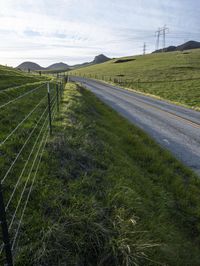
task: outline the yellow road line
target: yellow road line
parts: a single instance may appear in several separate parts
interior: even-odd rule
[[[144,102],[133,95],[132,95],[136,100],[137,101],[142,103],[142,104],[147,106],[153,109],[155,109],[159,111],[167,114],[167,115],[172,117],[175,118],[180,121],[184,121],[185,123],[194,127],[195,128],[200,129],[200,124],[197,123],[190,120],[186,118],[184,118],[171,112],[164,110],[158,107],[155,107],[154,105]],[[104,86],[106,85],[104,84],[99,84]],[[104,83],[102,82],[95,82],[98,83]],[[91,86],[94,86],[92,83]],[[115,89],[114,87],[113,89]]]
[[[180,121],[184,121],[185,123],[194,127],[198,129],[200,129],[200,124],[197,123],[190,120],[186,118],[184,118],[180,116],[170,112],[162,109],[158,107],[155,107],[155,106],[144,102],[136,98],[136,100],[142,103],[142,104],[147,106],[153,109],[155,109],[161,112],[165,113],[169,116],[174,117],[178,120]]]

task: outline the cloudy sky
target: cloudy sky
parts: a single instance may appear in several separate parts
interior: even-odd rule
[[[16,66],[23,61],[33,61],[45,66],[62,61],[69,64],[73,64],[91,60],[97,54],[103,53],[111,57],[139,54],[142,53],[143,43],[146,42],[148,53],[155,49],[155,31],[160,27],[166,24],[169,28],[169,32],[167,35],[167,45],[176,45],[192,39],[200,41],[199,15],[200,7],[200,1],[194,0],[101,0],[0,0],[0,64],[4,64]]]

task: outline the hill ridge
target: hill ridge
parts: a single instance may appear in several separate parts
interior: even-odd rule
[[[153,53],[166,52],[181,51],[195,49],[199,49],[200,47],[200,42],[191,40],[189,41],[188,41],[180,45],[176,46],[169,46],[163,49],[160,49],[153,52]]]
[[[80,64],[74,65],[71,66],[65,63],[61,62],[52,64],[49,66],[45,68],[34,62],[28,61],[26,61],[17,66],[17,69],[20,69],[25,71],[32,70],[30,71],[48,70],[68,70],[74,68],[85,66],[89,66],[90,65],[103,63],[108,61],[110,60],[112,60],[103,54],[98,54],[100,55],[95,56],[93,60],[93,61]]]

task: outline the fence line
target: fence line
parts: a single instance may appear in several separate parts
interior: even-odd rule
[[[94,79],[112,81],[116,83],[137,83],[135,84],[139,83],[137,82],[146,84],[145,83],[149,84],[154,83],[167,83],[184,82],[191,81],[200,80],[200,78],[196,77],[198,78],[181,79],[173,80],[160,80],[144,81],[139,78],[139,77],[136,79],[132,79],[132,77],[120,76],[114,75],[116,76],[102,75],[98,75],[86,74],[84,75],[80,75],[80,77]],[[77,76],[79,75],[74,75]]]
[[[48,137],[49,137],[49,133],[47,130],[47,135],[43,146],[42,151],[40,155],[39,161],[37,165],[36,169],[31,185],[30,189],[28,193],[28,195],[26,199],[26,200],[22,213],[19,223],[17,228],[16,233],[14,237],[11,249],[13,250],[15,245],[16,240],[18,236],[21,225],[24,215],[25,211],[27,207],[28,202],[32,191],[35,180],[39,169],[39,167],[42,157]],[[48,128],[47,129],[48,131]]]
[[[6,212],[12,199],[19,183],[26,169],[26,167],[28,164],[32,154],[33,154],[33,152],[37,144],[37,140],[38,141],[43,129],[48,117],[48,114],[43,125],[41,129],[39,134],[38,135],[36,140],[28,157],[28,159],[27,159],[23,169],[18,179],[16,184],[15,185],[14,189],[8,202],[5,208],[6,210]],[[10,226],[9,227],[10,229]]]
[[[33,113],[41,104],[46,97],[45,95],[41,100],[29,113],[15,128],[0,144],[0,147],[11,137],[24,122],[30,117]]]
[[[12,100],[0,106],[0,110],[1,109],[10,104],[24,97],[25,96],[26,96],[35,91],[39,89],[45,85],[46,84],[42,84],[42,85],[32,90],[27,92]]]
[[[40,82],[42,81],[37,81],[39,82],[27,83],[22,85],[10,87],[6,88],[7,89],[0,90],[0,93],[3,93],[13,89],[15,89],[24,88],[22,87],[29,85],[27,86],[31,86],[32,84],[32,86],[36,84],[40,84],[43,85],[47,82],[46,81]],[[44,84],[41,84],[42,83]]]
[[[47,106],[37,122],[36,123],[35,127],[32,130],[28,137],[25,141],[21,149],[20,150],[12,163],[6,173],[1,181],[1,184],[3,184],[8,175],[12,169],[14,165],[24,149],[29,140],[33,134],[39,123],[43,117],[46,111],[47,111]]]
[[[43,138],[42,141],[41,141],[35,157],[32,164],[31,169],[29,172],[28,177],[26,181],[25,185],[21,194],[20,199],[18,202],[18,204],[15,212],[12,218],[11,222],[9,226],[9,231],[11,227],[16,216],[17,211],[20,204],[25,191],[29,180],[30,178],[34,167],[37,159],[38,157],[39,151],[41,147],[42,144]],[[48,126],[47,124],[47,128],[48,130]]]
[[[6,185],[7,178],[11,173],[12,169],[17,166],[17,161],[20,157],[31,139],[34,138],[36,130],[38,131],[37,136],[31,143],[32,146],[30,150],[27,155],[26,162],[21,166],[20,164],[20,172],[15,184],[14,185],[12,191],[9,191],[9,186],[5,187],[10,194],[7,200],[7,202],[4,208],[6,213],[9,214],[9,223],[8,230],[9,234],[15,234],[12,238],[12,243],[11,248],[14,253],[15,245],[17,240],[20,236],[20,231],[23,219],[28,203],[37,175],[41,161],[42,157],[50,132],[48,119],[49,115],[48,111],[52,113],[52,117],[51,119],[53,122],[58,111],[59,100],[61,100],[61,96],[63,88],[57,84],[57,86],[53,85],[50,89],[50,95],[49,93],[50,100],[49,105],[47,100],[44,108],[41,112],[41,114],[37,114],[37,121],[34,115],[33,120],[33,128],[27,133],[26,138],[23,144],[20,148],[14,159],[10,164],[5,174],[1,180],[0,185]],[[17,133],[17,137],[22,132],[16,133],[19,128],[33,113],[44,101],[48,94],[46,94],[39,102],[11,132],[7,136],[0,144],[0,148],[7,143],[5,142],[12,136]],[[25,93],[3,105],[0,108],[1,109],[6,106],[39,89],[46,85],[49,86],[47,82],[36,88]],[[18,200],[15,207],[13,204],[14,211],[11,216],[11,209],[10,207],[17,192],[17,196]],[[4,242],[0,247],[0,257],[2,254],[3,250],[8,251],[8,247],[6,248]],[[5,257],[8,264],[13,259],[11,258],[9,259],[6,255]],[[18,224],[14,221],[19,217]],[[11,143],[9,143],[9,147],[12,151]],[[22,177],[25,176],[24,182],[22,182]],[[7,265],[13,266],[12,263]],[[28,167],[30,164],[30,170]],[[0,219],[0,225],[2,222]],[[17,227],[15,231],[16,225]],[[0,261],[1,264],[1,258]]]

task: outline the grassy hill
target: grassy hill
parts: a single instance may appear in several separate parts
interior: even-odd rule
[[[193,107],[200,108],[200,49],[190,50],[182,52],[176,52],[155,54],[151,54],[143,56],[125,57],[126,58],[114,59],[102,64],[86,67],[69,72],[73,75],[78,75],[107,81],[145,93],[155,95],[161,98],[187,105]]]
[[[9,67],[7,67],[0,65],[0,91],[8,88],[11,87],[21,86],[21,85],[29,83],[40,82],[49,79],[46,75],[42,77],[38,75],[34,75],[28,74],[22,71]]]

